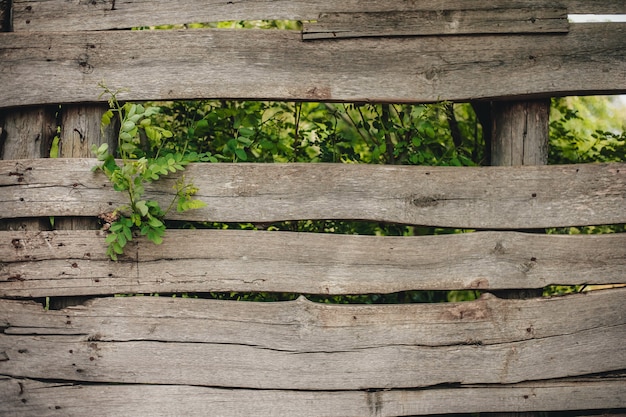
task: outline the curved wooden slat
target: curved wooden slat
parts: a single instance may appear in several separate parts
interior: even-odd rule
[[[423,0],[417,3],[400,0],[346,0],[339,2],[332,0],[249,0],[233,2],[208,2],[204,0],[180,0],[173,2],[166,0],[141,0],[125,1],[105,0],[101,1],[69,2],[62,0],[13,0],[13,28],[17,31],[57,31],[60,27],[64,30],[92,30],[115,29],[143,26],[236,20],[280,19],[285,20],[316,20],[321,13],[342,12],[365,12],[425,10],[441,10],[442,2],[435,0]],[[447,0],[444,6],[449,9],[485,9],[519,7],[553,7],[555,3],[542,0],[499,0],[481,1]],[[621,14],[626,13],[626,6],[620,0],[560,0],[556,5],[568,8],[570,13]]]
[[[208,414],[229,417],[247,416],[274,417],[278,415],[306,417],[355,417],[372,416],[389,417],[474,412],[515,412],[538,410],[578,410],[586,408],[598,409],[607,408],[617,409],[625,407],[622,380],[608,378],[591,380],[567,379],[550,383],[540,382],[521,383],[504,387],[480,386],[457,388],[444,387],[415,390],[308,392],[304,391],[227,389],[170,385],[146,385],[72,384],[0,377],[0,412],[15,417],[56,417],[62,412],[64,417],[82,417],[98,410],[99,415],[114,416],[130,414],[157,417],[169,417],[173,415],[184,415],[190,417],[203,417]]]
[[[105,253],[104,233],[91,231],[23,232],[0,232],[0,296],[33,297],[68,295],[96,295],[122,293],[220,292],[282,292],[324,294],[351,294],[390,293],[407,290],[430,290],[542,288],[551,284],[569,285],[626,283],[626,234],[576,236],[527,234],[507,232],[482,232],[454,235],[411,237],[386,237],[278,232],[216,230],[168,230],[164,244],[156,246],[144,239],[130,245],[119,262],[110,262]]]
[[[170,218],[197,221],[233,222],[268,222],[305,219],[344,219],[367,220],[447,227],[512,229],[626,223],[626,163],[551,166],[491,167],[462,168],[458,167],[384,166],[346,164],[192,164],[184,173],[199,189],[197,197],[206,202],[207,207],[182,213],[172,213]],[[0,218],[51,216],[93,216],[112,211],[118,206],[126,203],[122,193],[114,192],[104,175],[89,170],[98,162],[92,159],[50,159],[38,160],[0,161]],[[163,208],[170,204],[175,177],[157,181],[147,196],[161,201]]]
[[[626,62],[623,51],[626,40],[626,25],[618,23],[572,25],[568,35],[453,36],[302,42],[300,32],[249,30],[217,30],[0,33],[0,107],[78,102],[104,101],[97,84],[104,79],[111,88],[125,88],[130,91],[117,97],[123,100],[164,100],[206,98],[371,102],[434,102],[444,100],[458,101],[493,98],[546,97],[564,94],[626,94]]]
[[[0,317],[4,331],[0,336],[4,360],[0,362],[1,373],[6,376],[103,383],[173,384],[236,388],[305,390],[348,390],[414,388],[444,384],[506,384],[532,380],[542,380],[622,370],[626,368],[626,354],[623,348],[626,326],[623,302],[625,290],[621,289],[551,299],[501,300],[491,295],[468,303],[395,305],[328,305],[312,303],[303,299],[284,303],[260,303],[141,297],[100,299],[86,305],[45,313],[40,305],[0,300]],[[570,326],[562,326],[562,317],[575,317]]]

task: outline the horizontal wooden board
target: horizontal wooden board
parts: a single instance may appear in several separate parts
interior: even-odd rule
[[[82,305],[59,310],[44,310],[41,305],[31,301],[0,300],[0,322],[5,336],[75,337],[74,341],[131,342],[143,341],[256,346],[261,349],[289,352],[355,351],[392,345],[429,347],[470,346],[481,347],[547,339],[621,325],[625,322],[623,301],[626,287],[558,297],[508,301],[485,293],[476,301],[456,303],[429,303],[382,305],[313,303],[304,297],[284,302],[255,302],[148,296],[95,298]],[[570,320],[570,312],[575,312],[576,320]]]
[[[335,305],[317,304],[301,299],[292,302],[257,303],[154,297],[137,297],[97,299],[85,305],[47,312],[34,303],[0,300],[2,325],[0,375],[53,380],[122,383],[190,385],[231,388],[306,390],[347,390],[415,388],[445,384],[504,384],[587,375],[626,369],[626,353],[623,348],[626,326],[623,301],[626,290],[618,289],[551,299],[501,300],[491,295],[468,303],[396,305]]]
[[[171,219],[225,222],[267,222],[304,219],[358,219],[445,227],[514,229],[621,223],[626,223],[626,163],[550,166],[490,167],[443,167],[367,165],[363,164],[192,164],[184,173],[199,189],[197,197],[206,202],[207,207],[180,214],[173,213]],[[0,218],[51,216],[94,216],[111,211],[125,202],[123,193],[114,192],[103,174],[90,172],[97,161],[93,159],[0,160]],[[168,207],[176,177],[161,180],[146,192],[149,197],[161,201],[163,207]]]
[[[623,393],[623,380],[610,378],[561,380],[548,383],[534,382],[503,386],[480,386],[457,388],[446,387],[417,390],[308,392],[304,391],[225,389],[202,387],[162,385],[77,385],[61,382],[40,382],[35,380],[0,377],[0,414],[16,417],[82,417],[92,415],[117,417],[123,415],[162,417],[181,415],[192,417],[218,416],[227,417],[253,416],[260,417],[292,416],[305,417],[388,417],[470,412],[506,412],[596,409],[607,408],[619,409],[626,406]]]
[[[106,255],[105,232],[89,231],[23,232],[0,232],[0,297],[34,297],[128,293],[216,292],[284,292],[318,294],[352,294],[389,293],[407,290],[430,290],[542,288],[550,284],[568,285],[626,283],[626,234],[577,236],[528,234],[508,232],[482,232],[453,235],[410,237],[386,237],[278,232],[220,230],[168,230],[164,243],[157,247],[143,238],[137,239],[138,246],[131,244],[118,262],[111,262]]]
[[[441,10],[442,2],[438,0],[423,0],[416,3],[402,0],[346,0],[339,2],[332,0],[251,0],[232,2],[214,2],[208,3],[204,0],[179,0],[174,3],[167,0],[136,0],[132,1],[108,0],[73,2],[61,0],[13,0],[13,26],[15,31],[57,31],[60,27],[64,30],[92,30],[115,29],[143,26],[236,20],[280,19],[285,20],[316,20],[321,13],[342,12],[365,12],[425,10]],[[451,9],[482,9],[514,7],[554,7],[556,3],[543,0],[500,0],[482,1],[447,0],[444,7]],[[626,13],[626,7],[621,0],[560,0],[556,4],[567,8],[570,13],[588,13],[603,14]]]
[[[125,88],[129,91],[117,97],[123,100],[165,100],[203,98],[378,102],[434,102],[444,100],[460,101],[472,99],[546,97],[564,94],[626,94],[626,61],[623,50],[626,39],[626,25],[618,23],[572,25],[568,35],[501,35],[392,38],[379,39],[371,38],[302,42],[300,33],[294,31],[230,30],[122,31],[42,33],[38,32],[0,33],[0,107],[78,102],[105,101],[97,84],[103,80],[112,88]]]
[[[322,13],[316,21],[303,23],[302,35],[304,40],[353,38],[359,37],[407,36],[476,34],[567,33],[569,28],[566,8],[550,7],[552,8],[509,8],[482,10],[399,11],[338,13]]]

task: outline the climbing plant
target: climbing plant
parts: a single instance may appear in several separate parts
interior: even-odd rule
[[[94,167],[94,171],[102,171],[112,184],[114,190],[126,194],[129,203],[116,208],[113,212],[100,216],[107,222],[109,234],[106,238],[108,256],[113,260],[117,260],[137,232],[156,244],[162,243],[166,228],[164,218],[174,207],[180,212],[203,207],[205,203],[192,197],[199,190],[182,176],[175,182],[173,199],[164,210],[158,201],[145,198],[145,186],[170,174],[184,170],[189,163],[207,159],[207,155],[201,155],[195,152],[172,152],[160,154],[162,144],[174,136],[170,130],[152,124],[151,117],[160,111],[159,107],[132,103],[121,104],[117,97],[121,90],[112,90],[102,83],[103,94],[109,95],[109,109],[102,117],[101,124],[103,128],[111,124],[117,117],[119,125],[117,149],[120,159],[116,159],[106,143],[92,148],[100,163]],[[149,150],[155,148],[156,152],[151,156]]]

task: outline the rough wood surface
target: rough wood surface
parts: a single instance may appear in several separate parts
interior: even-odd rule
[[[330,39],[338,39],[360,37],[406,36],[478,34],[552,33],[567,33],[569,29],[566,8],[553,7],[548,8],[507,9],[473,10],[406,11],[337,13],[322,13],[315,22],[303,22],[302,40]]]
[[[363,38],[334,41],[302,42],[300,32],[261,30],[210,30],[29,33],[0,33],[0,107],[35,104],[97,101],[100,91],[97,84],[104,79],[111,88],[127,88],[130,92],[120,95],[120,100],[161,100],[201,98],[262,99],[321,101],[430,102],[445,100],[457,101],[504,97],[553,96],[557,94],[617,94],[626,92],[626,61],[623,50],[626,39],[626,25],[618,23],[573,25],[568,35],[500,35],[392,38],[378,39]]]
[[[0,158],[7,160],[14,159],[28,159],[48,156],[51,143],[53,138],[56,133],[56,126],[55,115],[56,109],[52,106],[43,106],[6,110],[0,114],[0,126],[2,134],[0,141]]]
[[[60,108],[61,118],[61,124],[58,157],[67,158],[87,158],[94,155],[91,150],[92,145],[98,146],[103,143],[107,143],[112,153],[116,149],[118,132],[114,123],[105,129],[100,128],[102,115],[110,108],[105,104],[84,103],[80,105],[67,105]],[[68,230],[99,229],[98,220],[92,217],[62,217],[55,220],[54,228],[60,230]],[[85,300],[79,297],[53,297],[49,299],[50,308],[58,309],[71,305],[79,304]]]
[[[104,233],[91,231],[21,232],[0,232],[0,297],[34,297],[70,295],[96,295],[121,293],[222,292],[283,292],[325,294],[350,294],[389,293],[407,290],[495,289],[542,288],[551,284],[569,285],[626,283],[626,234],[577,236],[528,234],[508,232],[481,232],[456,235],[413,237],[382,237],[281,232],[204,230],[168,230],[164,244],[156,246],[142,238],[130,246],[119,262],[111,262],[105,255]]]
[[[61,382],[43,382],[26,379],[0,378],[0,413],[16,417],[81,417],[94,414],[104,417],[116,417],[126,415],[160,417],[183,416],[196,417],[214,416],[229,417],[253,416],[260,417],[293,416],[304,417],[389,417],[455,413],[534,410],[579,410],[588,407],[617,409],[625,406],[623,391],[623,380],[610,378],[584,379],[568,379],[550,382],[531,382],[499,387],[479,386],[458,388],[444,387],[416,390],[308,392],[304,391],[227,389],[168,385],[77,385]]]
[[[389,305],[384,306],[315,304],[303,299],[281,303],[258,303],[146,297],[108,298],[62,310],[45,312],[39,304],[1,300],[3,329],[0,339],[4,360],[0,362],[0,374],[13,377],[90,382],[173,384],[256,389],[337,390],[413,388],[446,384],[505,384],[626,370],[626,353],[623,348],[626,328],[623,299],[626,291],[620,289],[551,299],[501,300],[489,295],[472,303]],[[565,317],[577,318],[563,325]]]
[[[381,166],[352,164],[191,164],[184,173],[199,189],[197,197],[208,204],[205,208],[172,215],[173,219],[233,222],[266,222],[303,219],[361,219],[433,226],[467,228],[500,228],[509,229],[621,223],[626,223],[626,163],[531,167],[472,167]],[[125,202],[123,193],[114,192],[103,174],[90,172],[97,161],[93,159],[51,159],[35,160],[0,161],[0,217],[7,218],[37,216],[92,216],[111,211]],[[164,207],[168,207],[176,177],[161,179],[146,195],[160,201]]]
[[[335,0],[251,0],[227,2],[222,1],[190,0],[179,0],[175,2],[167,0],[107,0],[72,2],[61,0],[13,0],[13,23],[15,31],[57,31],[60,27],[64,30],[92,30],[115,29],[143,26],[236,20],[280,19],[285,20],[316,20],[321,13],[344,12],[372,12],[426,10],[438,11],[444,7],[448,9],[485,9],[519,7],[554,7],[555,3],[544,0],[476,0],[469,2],[465,0],[447,0],[443,6],[441,0],[424,0],[417,2],[402,0],[346,0],[339,2]],[[622,0],[561,0],[557,4],[568,9],[569,13],[622,14],[626,13],[626,6]]]
[[[546,165],[548,160],[550,99],[543,100],[493,103],[491,111],[492,122],[491,131],[491,164],[498,166],[537,165]],[[530,298],[542,295],[542,289],[528,290],[523,290],[498,292],[499,296],[506,298]],[[520,417],[536,417],[536,415],[517,416]],[[496,417],[512,417],[507,415],[500,415]]]
[[[55,110],[54,106],[42,106],[5,110],[0,112],[0,159],[10,160],[15,159],[30,159],[48,156],[53,139],[56,132]],[[49,224],[48,220],[22,218],[18,220],[0,220],[0,230],[36,230],[45,229]]]
[[[491,164],[498,166],[546,165],[548,161],[550,100],[539,100],[535,101],[507,102],[498,102],[493,105],[492,114],[493,119],[491,131],[493,136],[491,142]]]

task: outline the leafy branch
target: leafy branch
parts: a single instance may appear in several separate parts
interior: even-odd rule
[[[133,238],[135,231],[157,245],[162,243],[166,228],[164,218],[175,207],[180,212],[204,207],[206,203],[192,198],[199,190],[191,183],[186,182],[183,175],[174,186],[175,194],[167,209],[163,210],[157,201],[144,198],[146,184],[154,182],[167,175],[184,170],[189,163],[204,160],[203,156],[196,153],[177,152],[159,156],[160,150],[164,142],[173,137],[172,131],[152,125],[151,117],[160,111],[159,107],[130,103],[120,104],[117,97],[122,90],[111,90],[101,82],[98,86],[103,89],[102,95],[109,95],[109,109],[102,117],[101,124],[102,130],[115,120],[119,120],[119,125],[117,149],[121,160],[116,160],[106,144],[91,147],[93,151],[101,163],[93,168],[94,171],[101,170],[113,185],[114,190],[125,193],[129,203],[119,207],[107,216],[110,221],[109,234],[105,240],[108,245],[107,254],[112,260],[117,260],[117,256],[123,254],[126,246]],[[153,144],[160,144],[154,157],[149,156],[142,148],[142,134]]]

